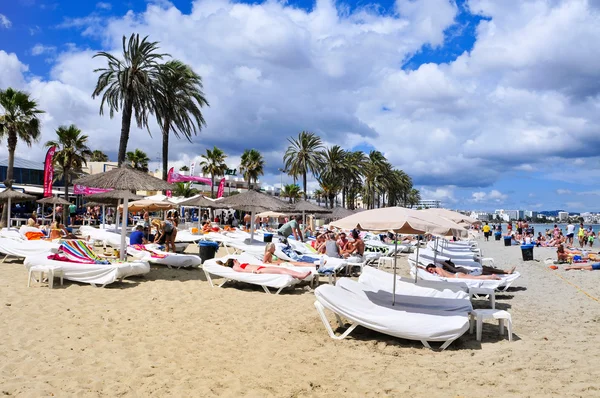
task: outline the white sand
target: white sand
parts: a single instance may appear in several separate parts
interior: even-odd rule
[[[507,309],[513,314],[515,339],[512,343],[498,337],[497,324],[485,323],[482,344],[467,333],[443,352],[430,351],[417,342],[401,340],[359,328],[346,340],[334,341],[329,338],[313,307],[314,296],[306,287],[274,297],[248,285],[211,290],[200,270],[172,270],[154,267],[149,275],[102,289],[69,282],[62,288],[26,287],[26,270],[19,262],[0,264],[0,312],[2,319],[0,326],[0,395],[15,396],[259,396],[271,397],[328,396],[442,396],[449,397],[562,396],[600,396],[600,344],[600,304],[565,281],[573,283],[595,298],[600,298],[600,272],[576,271],[549,271],[543,262],[521,262],[519,247],[504,248],[501,242],[482,243],[484,255],[494,257],[501,268],[516,264],[523,276],[508,293],[498,295],[498,307]],[[535,249],[535,258],[542,259],[554,255],[553,249]],[[407,274],[406,262],[403,258],[400,273]]]

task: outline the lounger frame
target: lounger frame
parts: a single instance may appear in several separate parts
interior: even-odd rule
[[[218,284],[214,283],[212,279],[211,274],[207,270],[203,269],[203,271],[211,287],[215,288],[216,287],[220,288],[221,287],[226,284],[226,283],[231,281],[238,282],[233,279],[222,277],[224,280],[222,283]],[[262,287],[264,291],[268,294],[272,294],[272,293],[268,287],[264,285],[258,285]],[[277,290],[274,294],[277,295],[286,287],[289,287],[287,286],[283,286]],[[254,283],[246,282],[241,282],[244,283],[252,284]],[[254,284],[257,285],[259,284]]]
[[[325,308],[318,300],[313,303],[319,315],[322,322],[331,338],[337,340],[342,340],[345,338],[359,325],[364,327],[370,329],[369,327],[365,325],[355,321],[340,335],[336,335],[325,313]],[[344,328],[344,324],[339,314],[333,311],[332,311],[340,328]],[[455,339],[451,339],[446,341],[440,346],[439,350],[442,351],[446,349]],[[434,350],[426,340],[419,340],[426,348]]]

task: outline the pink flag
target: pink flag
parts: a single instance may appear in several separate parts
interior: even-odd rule
[[[217,198],[221,198],[223,196],[224,192],[225,178],[222,178],[220,181],[218,188],[217,197]]]
[[[88,195],[105,192],[109,191],[112,189],[108,189],[92,188],[76,184],[73,188],[73,193],[77,195]]]
[[[173,179],[174,168],[173,167],[169,169],[167,176],[167,182],[170,183],[174,182]],[[168,197],[172,197],[172,193],[169,189],[167,192],[166,190],[166,196]]]
[[[44,175],[44,191],[43,196],[46,197],[52,196],[52,189],[54,173],[53,158],[56,151],[56,147],[54,146],[49,148],[47,152],[45,160]]]

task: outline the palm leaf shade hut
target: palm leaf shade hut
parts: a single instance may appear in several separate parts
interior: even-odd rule
[[[218,203],[223,208],[231,208],[252,213],[251,214],[251,241],[253,240],[254,230],[254,213],[257,213],[265,211],[273,211],[290,213],[294,211],[286,203],[272,196],[252,190],[249,190],[245,192],[237,195],[227,197]]]
[[[344,218],[352,215],[356,213],[355,211],[341,207],[338,206],[331,210],[331,214],[330,215],[331,219],[336,220]]]
[[[387,207],[363,211],[331,223],[332,226],[343,229],[355,229],[378,232],[391,232],[397,234],[420,234],[427,233],[441,235],[453,235],[464,236],[468,233],[464,228],[450,221],[437,217],[435,217],[422,211],[414,210],[401,207]],[[397,269],[395,255],[394,260],[394,268],[393,305],[395,304],[396,280]],[[417,246],[417,265],[418,261],[419,246]],[[397,250],[397,236],[394,242]],[[419,273],[415,271],[415,276]]]
[[[306,213],[313,214],[327,214],[331,212],[331,210],[311,203],[307,201],[303,200],[298,200],[294,206],[294,212],[298,212],[298,214],[302,214],[303,224],[306,225],[305,218]]]
[[[221,205],[222,200],[215,201],[208,198],[202,195],[198,195],[178,203],[179,206],[186,207],[193,207],[215,209],[228,208]],[[198,213],[198,230],[202,229],[201,228],[201,223],[200,210]]]
[[[8,209],[7,227],[10,228],[11,222],[11,204],[14,203],[28,201],[32,201],[36,199],[35,196],[16,191],[11,188],[10,189],[6,189],[2,192],[0,192],[0,203],[7,203]]]
[[[100,174],[89,175],[76,180],[72,183],[96,188],[107,189],[111,189],[119,191],[127,191],[150,190],[156,191],[173,189],[172,185],[162,180],[143,172],[126,167],[119,167]],[[121,228],[121,245],[120,249],[121,259],[125,259],[126,247],[126,228]],[[123,220],[127,220],[128,204],[129,199],[126,196],[123,201]]]
[[[72,204],[65,199],[58,197],[51,196],[38,200],[37,199],[37,203],[49,205],[52,204],[53,206],[52,221],[55,221],[55,217],[56,205],[70,206]],[[42,211],[42,215],[43,217],[43,213]]]
[[[110,190],[112,191],[103,192],[89,195],[85,198],[99,203],[102,207],[102,222],[103,230],[105,227],[105,207],[107,204],[112,205],[117,208],[120,201],[125,199],[135,201],[143,198],[144,197],[135,194],[130,191],[126,190]],[[118,228],[118,213],[117,211],[116,225]]]

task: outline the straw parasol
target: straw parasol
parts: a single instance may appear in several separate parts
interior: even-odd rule
[[[7,227],[11,228],[10,227],[11,223],[11,204],[14,203],[35,200],[35,196],[16,191],[11,188],[10,189],[6,189],[0,193],[0,203],[8,203],[8,208]]]
[[[306,213],[313,214],[319,214],[330,213],[331,210],[311,203],[307,201],[303,200],[298,200],[294,205],[294,211],[302,215],[303,224],[305,224],[305,217]]]
[[[35,201],[38,203],[43,204],[41,205],[48,204],[52,204],[53,206],[52,220],[54,221],[55,219],[56,205],[70,206],[71,204],[70,202],[62,198],[53,196],[51,196]],[[42,215],[43,217],[43,213],[42,211]]]
[[[98,203],[102,206],[102,225],[105,229],[105,208],[107,205],[117,207],[118,209],[119,202],[126,199],[128,200],[137,200],[142,198],[142,196],[137,195],[128,190],[109,190],[111,191],[102,192],[86,196],[86,199],[89,199]],[[118,212],[116,215],[116,225],[118,229],[119,221]]]
[[[77,184],[96,188],[120,190],[168,190],[173,189],[172,185],[162,180],[140,171],[132,169],[126,166],[122,166],[102,173],[85,176],[74,181],[73,184]],[[125,259],[126,251],[126,228],[121,228],[121,245],[120,247],[121,259]],[[124,198],[124,203],[123,220],[127,220],[128,204],[128,198]]]
[[[331,219],[335,220],[347,217],[351,215],[355,214],[355,211],[338,206],[335,207],[335,208],[331,210],[331,214],[330,215]]]
[[[289,205],[282,201],[269,195],[252,190],[249,190],[245,192],[237,195],[227,197],[220,202],[220,205],[226,208],[231,208],[244,211],[251,213],[251,240],[253,240],[254,230],[254,213],[262,212],[272,210],[270,211],[284,212],[288,213],[294,211]]]
[[[467,233],[465,229],[458,225],[448,220],[438,217],[434,217],[431,213],[399,207],[387,207],[363,211],[333,222],[329,225],[339,228],[346,229],[356,229],[381,232],[391,232],[397,234],[418,234],[429,233],[439,235],[463,235]],[[394,268],[393,305],[395,304],[396,278],[397,269],[396,264],[396,257],[394,257]],[[417,265],[418,261],[419,246],[417,246]],[[395,245],[397,250],[397,236]]]
[[[220,203],[223,201],[214,201],[202,195],[197,195],[197,196],[189,198],[183,201],[178,203],[179,206],[191,207],[210,208],[212,209],[227,208],[227,206],[222,206]]]
[[[165,201],[161,201],[145,199],[141,199],[128,203],[128,211],[135,212],[144,210],[151,211],[167,210],[172,209],[177,207],[177,205],[171,202]]]

